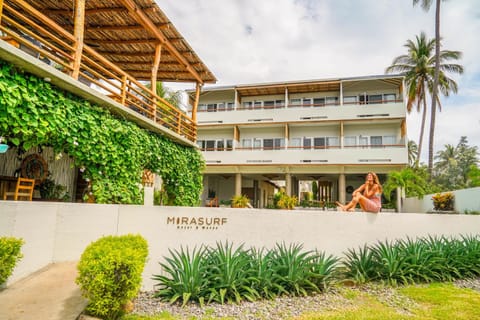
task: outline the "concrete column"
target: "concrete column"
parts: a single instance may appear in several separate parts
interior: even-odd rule
[[[290,173],[286,173],[285,176],[285,191],[286,195],[291,196],[292,192],[291,188],[291,184],[292,180],[291,175]]]
[[[152,186],[144,186],[144,206],[153,206],[154,204],[154,187]]]
[[[241,195],[242,185],[242,178],[241,173],[236,173],[235,176],[235,195]]]
[[[339,190],[339,202],[344,203],[346,202],[346,182],[345,175],[344,173],[340,173],[338,182]]]
[[[405,199],[404,189],[402,188],[397,188],[396,192],[397,196],[396,198],[397,206],[397,212],[401,213],[402,211],[403,213],[403,199]]]

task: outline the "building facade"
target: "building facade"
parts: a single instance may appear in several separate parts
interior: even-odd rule
[[[342,202],[350,200],[353,190],[362,184],[368,171],[376,172],[383,183],[388,172],[401,169],[408,164],[408,154],[406,132],[406,112],[403,76],[369,76],[351,78],[272,83],[203,88],[196,106],[194,102],[199,93],[187,90],[190,97],[191,109],[197,113],[198,136],[197,143],[203,154],[206,162],[202,199],[206,205],[213,197],[221,203],[229,200],[235,195],[247,195],[253,206],[261,208],[269,206],[279,186],[284,186],[287,195],[295,195],[301,200],[311,189],[313,180],[318,187],[312,198],[325,205],[338,200]]]

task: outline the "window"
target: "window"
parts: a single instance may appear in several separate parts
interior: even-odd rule
[[[255,101],[254,103],[254,107],[255,109],[262,108],[262,101]]]
[[[371,104],[378,103],[382,103],[382,95],[380,94],[378,95],[369,95],[368,98],[368,103]]]
[[[252,146],[252,139],[242,139],[242,148],[250,148],[251,150]]]
[[[222,140],[217,140],[217,151],[224,151],[224,141]]]
[[[206,111],[207,109],[207,105],[205,104],[199,104],[198,107],[198,111]]]
[[[324,106],[325,104],[325,98],[314,98],[313,101],[314,106]]]
[[[303,106],[311,106],[312,102],[312,99],[310,98],[303,98],[302,101]]]
[[[298,148],[301,147],[301,143],[302,139],[300,138],[291,138],[290,140],[290,144],[289,146],[294,148]]]
[[[206,151],[214,151],[215,149],[215,140],[207,140],[206,143]]]
[[[285,103],[285,101],[283,100],[276,100],[275,102],[275,106],[278,107],[284,107]]]
[[[391,146],[396,144],[396,140],[395,136],[383,136],[383,143],[384,145],[388,145]]]
[[[338,103],[338,97],[327,97],[326,100],[326,104],[329,105],[337,105]]]
[[[371,136],[370,139],[370,143],[372,147],[378,147],[382,146],[382,136]]]
[[[264,138],[263,143],[264,150],[272,150],[273,148],[273,139],[265,139]]]
[[[362,146],[368,146],[368,138],[370,137],[366,136],[368,137],[364,136],[359,136],[359,145]]]
[[[255,138],[254,141],[254,149],[261,149],[262,145],[262,140],[258,138]]]
[[[314,148],[317,149],[324,149],[325,147],[325,138],[323,137],[316,137],[313,139],[314,144]]]
[[[385,94],[384,96],[384,100],[386,103],[391,102],[395,102],[396,100],[396,95],[394,94]]]
[[[338,147],[339,145],[339,138],[337,137],[327,137],[327,146],[330,147]]]
[[[279,149],[283,149],[285,146],[285,140],[282,138],[275,138],[274,141],[274,149],[279,150]]]
[[[208,104],[207,107],[207,111],[209,112],[213,112],[217,110],[217,105],[215,104]]]
[[[234,103],[233,102],[229,102],[228,104],[227,102],[227,110],[233,110],[234,108]]]
[[[197,146],[203,151],[204,151],[205,145],[205,141],[203,140],[198,140],[197,142]]]
[[[345,136],[344,139],[344,145],[347,146],[356,146],[356,136]]]
[[[233,140],[229,139],[227,139],[226,142],[226,150],[228,151],[232,151],[233,149]]]
[[[303,140],[303,148],[305,149],[309,149],[311,148],[311,144],[312,144],[311,138],[304,137]]]
[[[343,99],[343,103],[346,104],[356,104],[357,102],[357,96],[345,96]]]
[[[271,100],[269,101],[264,101],[264,107],[267,108],[273,108],[275,105],[275,101]]]
[[[247,109],[251,109],[252,107],[252,102],[250,101],[248,102],[243,102],[243,108]]]
[[[291,99],[290,101],[290,105],[293,106],[300,106],[301,104],[301,99]]]
[[[217,105],[217,109],[221,111],[225,110],[225,103],[218,103]]]

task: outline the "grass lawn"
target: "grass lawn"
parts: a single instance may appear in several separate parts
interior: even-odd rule
[[[338,294],[349,302],[333,308],[321,307],[317,310],[305,313],[295,317],[287,317],[283,319],[298,320],[312,320],[335,319],[349,320],[368,319],[407,319],[420,320],[443,319],[448,320],[452,319],[461,320],[480,319],[480,292],[469,289],[458,288],[451,284],[441,284],[417,285],[407,286],[395,289],[395,297],[389,298],[382,295],[381,291],[375,292],[344,288],[340,289]],[[205,316],[199,317],[192,316],[185,318],[176,317],[167,312],[162,313],[154,316],[127,315],[124,320],[178,320],[182,319],[195,320],[204,320],[221,319],[226,320],[237,319],[233,317],[215,317],[208,311]],[[259,315],[257,319],[271,320],[267,315]]]

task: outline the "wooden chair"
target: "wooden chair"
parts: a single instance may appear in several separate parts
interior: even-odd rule
[[[219,198],[215,197],[211,199],[210,199],[207,204],[207,207],[219,207],[218,199]]]
[[[13,197],[13,200],[19,200],[19,198],[27,198],[28,201],[32,201],[33,194],[35,183],[35,179],[23,178],[18,178],[14,192],[7,192],[6,189],[3,196],[3,200],[7,200],[8,197]]]

